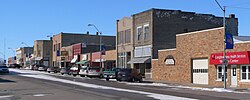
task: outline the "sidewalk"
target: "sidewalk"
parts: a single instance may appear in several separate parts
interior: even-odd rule
[[[219,86],[221,87],[219,87],[207,85],[198,84],[186,83],[181,83],[166,81],[158,81],[150,79],[144,79],[144,82],[149,83],[160,83],[168,85],[171,87],[186,88],[192,89],[195,90],[202,90],[209,91],[224,92],[229,92],[244,93],[249,93],[250,95],[250,88],[245,88],[233,87],[227,86],[227,87],[225,90],[224,87]]]

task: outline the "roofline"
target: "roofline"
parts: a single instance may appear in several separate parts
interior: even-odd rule
[[[193,34],[198,33],[210,31],[216,30],[223,29],[223,27],[220,27],[216,28],[208,29],[197,31],[185,33],[181,33],[176,35],[177,36],[181,36]]]
[[[158,50],[159,52],[164,51],[172,51],[177,49],[175,48],[171,48],[173,49],[164,49]]]

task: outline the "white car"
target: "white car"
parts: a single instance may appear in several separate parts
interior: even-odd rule
[[[81,66],[79,73],[80,76],[83,77],[87,76],[87,74],[88,70],[87,72],[88,67],[86,66]]]
[[[87,76],[91,78],[93,77],[97,77],[102,78],[103,74],[102,69],[99,67],[87,67]]]

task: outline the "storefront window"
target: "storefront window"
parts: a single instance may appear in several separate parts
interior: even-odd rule
[[[241,68],[241,80],[250,80],[250,65],[242,65]]]
[[[217,65],[217,80],[221,80],[223,75],[224,69],[223,71],[223,66],[221,65]],[[227,70],[226,71],[226,79],[227,77]],[[227,67],[225,68],[227,69]]]

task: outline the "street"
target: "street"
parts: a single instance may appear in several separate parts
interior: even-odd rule
[[[109,81],[105,81],[104,79],[94,78],[87,78],[75,77],[67,75],[63,75],[51,73],[32,71],[28,70],[10,69],[10,74],[4,75],[0,75],[0,100],[73,100],[71,99],[78,100],[150,100],[154,99],[169,100],[185,100],[194,99],[209,100],[217,100],[242,99],[246,99],[246,100],[250,98],[249,93],[220,92],[212,91],[208,91],[196,90],[185,88],[175,87],[169,86],[165,84],[159,84],[148,82],[139,83],[119,82],[113,80]]]

